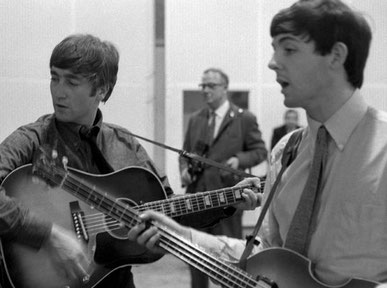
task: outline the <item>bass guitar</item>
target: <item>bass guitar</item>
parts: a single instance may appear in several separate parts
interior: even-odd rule
[[[310,261],[301,255],[286,249],[280,248],[267,249],[249,258],[247,262],[246,271],[219,259],[209,254],[179,235],[154,221],[148,224],[158,227],[160,233],[159,246],[187,263],[205,273],[223,287],[232,288],[298,288],[302,287],[315,288],[375,288],[378,283],[361,279],[349,279],[345,284],[332,286],[323,284],[313,275]],[[132,227],[141,222],[139,210],[124,204],[113,197],[97,189],[92,189],[82,180],[61,168],[47,165],[45,160],[41,159],[43,165],[39,165],[35,171],[41,177],[51,185],[58,186],[82,201],[121,222],[128,227]]]
[[[80,189],[87,190],[90,198],[99,193],[103,195],[111,195],[117,202],[126,207],[132,207],[139,211],[152,209],[173,217],[180,216],[216,208],[229,206],[243,201],[241,194],[244,188],[254,189],[257,193],[262,189],[249,186],[228,188],[175,197],[166,199],[166,194],[158,178],[149,170],[139,167],[130,167],[105,175],[94,175],[74,169],[68,168],[66,172],[72,180],[66,187],[50,187],[32,180],[33,165],[29,164],[15,170],[6,177],[2,184],[5,188],[8,195],[15,198],[41,218],[49,219],[57,224],[74,231],[79,240],[84,243],[86,253],[91,261],[90,270],[90,278],[85,281],[77,280],[71,281],[64,276],[59,274],[53,269],[46,251],[42,250],[36,251],[21,245],[2,240],[0,248],[5,260],[5,266],[8,277],[13,287],[38,287],[42,288],[63,287],[76,287],[89,288],[93,287],[113,271],[125,266],[148,263],[158,260],[161,256],[150,252],[136,243],[127,239],[128,230],[125,223],[119,219],[115,219],[106,214],[100,213],[93,205],[89,205],[79,202],[77,198],[63,190],[76,192]]]

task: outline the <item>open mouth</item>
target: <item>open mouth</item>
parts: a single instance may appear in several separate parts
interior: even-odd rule
[[[59,109],[64,109],[68,107],[62,104],[56,104],[55,106]]]
[[[287,88],[289,86],[289,82],[282,80],[278,79],[277,81],[281,86],[283,89]]]

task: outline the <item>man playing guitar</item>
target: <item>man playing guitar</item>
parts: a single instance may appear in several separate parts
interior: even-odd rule
[[[1,182],[12,171],[25,164],[32,163],[37,150],[44,144],[57,151],[58,155],[65,155],[68,159],[68,166],[86,172],[96,174],[105,174],[129,166],[139,166],[153,172],[162,184],[167,195],[172,194],[166,175],[157,169],[145,150],[129,133],[125,128],[103,122],[102,114],[98,107],[101,102],[106,102],[112,94],[117,78],[119,55],[115,46],[107,41],[102,41],[93,35],[75,34],[65,38],[53,50],[49,65],[51,77],[50,88],[54,113],[40,117],[36,122],[20,127],[4,140],[0,145],[0,178]],[[88,278],[88,262],[74,234],[50,223],[52,219],[40,219],[28,217],[25,210],[20,210],[13,201],[2,194],[0,209],[2,240],[25,244],[30,247],[50,249],[54,264],[58,265],[59,272],[63,269],[70,278]],[[116,270],[103,280],[97,287],[135,287],[129,265],[125,268]]]
[[[345,285],[350,278],[359,278],[379,282],[387,280],[387,157],[385,152],[387,148],[387,114],[369,106],[359,91],[363,83],[363,75],[372,36],[370,26],[362,15],[339,0],[300,0],[288,8],[282,10],[273,17],[270,29],[274,53],[268,67],[275,72],[287,107],[302,107],[307,113],[308,125],[303,132],[297,156],[282,176],[259,234],[260,244],[253,249],[253,254],[275,247],[282,247],[308,257],[312,263],[314,277],[326,285]],[[234,260],[238,260],[244,248],[244,242],[236,239],[212,236],[179,225],[167,218],[154,212],[146,212],[141,216],[143,220],[153,219],[166,225],[218,257]],[[264,195],[268,195],[281,167],[282,152],[290,135],[283,138],[272,151],[269,171]],[[145,231],[145,224],[140,224],[130,230],[129,237],[152,249],[159,243],[160,235],[159,229],[153,227]],[[313,201],[309,201],[309,192],[303,193],[304,187],[311,187],[309,182],[317,182]],[[316,177],[312,177],[312,171],[316,171],[313,158],[317,159],[317,150],[322,168]],[[304,205],[307,201],[313,203],[311,216],[297,217],[307,210]],[[305,233],[294,234],[295,226],[310,222]],[[300,238],[306,238],[301,250],[297,250],[291,243],[297,242]]]

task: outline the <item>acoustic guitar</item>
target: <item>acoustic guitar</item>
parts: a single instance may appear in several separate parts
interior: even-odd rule
[[[378,283],[361,279],[350,279],[341,285],[329,286],[316,279],[312,272],[311,263],[308,259],[292,251],[281,248],[266,249],[248,259],[246,272],[232,264],[221,260],[209,254],[179,235],[156,222],[152,221],[149,225],[155,225],[160,232],[159,246],[187,263],[205,273],[223,287],[232,288],[298,288],[302,287],[313,288],[375,288]],[[47,160],[41,158],[35,170],[36,173],[51,185],[60,187],[82,201],[115,219],[120,221],[130,228],[142,221],[138,216],[142,213],[132,207],[97,189],[91,189],[90,184],[60,167],[48,165]]]
[[[85,250],[91,261],[89,269],[90,279],[70,280],[56,271],[51,265],[49,256],[45,250],[35,251],[21,245],[2,240],[0,248],[5,260],[5,268],[12,286],[17,288],[26,287],[52,288],[57,287],[76,287],[89,288],[93,287],[113,271],[125,266],[148,263],[158,260],[162,255],[152,253],[136,243],[127,239],[128,229],[125,222],[99,212],[103,212],[92,203],[85,204],[78,201],[75,193],[80,190],[87,191],[90,202],[98,194],[113,197],[115,203],[141,211],[152,209],[173,217],[180,216],[216,208],[229,206],[243,201],[241,194],[244,188],[249,188],[259,192],[263,189],[250,186],[228,188],[192,194],[165,199],[166,194],[161,183],[155,174],[146,169],[139,167],[130,167],[105,175],[94,175],[74,169],[68,168],[66,172],[66,181],[59,186],[49,186],[32,180],[33,165],[29,164],[15,170],[6,177],[2,184],[5,188],[8,195],[15,198],[39,217],[51,220],[57,224],[74,231],[79,240],[83,242]],[[43,168],[37,164],[36,169]],[[62,181],[54,178],[53,180]]]

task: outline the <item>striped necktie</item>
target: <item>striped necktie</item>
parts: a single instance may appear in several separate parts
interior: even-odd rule
[[[315,229],[317,213],[318,211],[319,195],[321,191],[321,182],[323,171],[323,167],[327,159],[328,145],[328,132],[324,126],[320,126],[317,135],[313,160],[312,161],[312,166],[305,186],[291,223],[289,229],[284,246],[301,254],[307,256],[309,246],[311,237]]]
[[[216,114],[212,109],[209,114],[209,119],[207,133],[207,142],[209,146],[211,146],[214,139],[215,128],[216,120]]]

